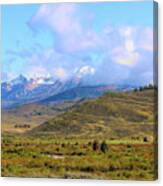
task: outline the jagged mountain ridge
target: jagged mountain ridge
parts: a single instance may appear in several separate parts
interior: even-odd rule
[[[104,94],[105,92],[110,91],[126,91],[126,88],[128,87],[122,86],[115,86],[109,85],[111,86],[102,85],[98,85],[100,86],[80,86],[72,88],[55,95],[49,97],[45,99],[40,101],[40,103],[47,103],[45,104],[51,103],[55,103],[63,101],[69,101],[83,99],[95,98]]]
[[[20,75],[20,76],[8,82],[3,82],[1,87],[2,91],[2,108],[12,108],[19,105],[31,103],[36,102],[40,102],[46,103],[53,102],[53,103],[57,102],[61,102],[67,100],[79,99],[88,98],[93,98],[99,96],[101,96],[104,92],[109,91],[121,91],[132,90],[133,88],[132,86],[126,85],[120,85],[122,86],[114,85],[85,85],[81,79],[72,78],[65,81],[57,80],[52,77],[40,77],[28,79],[22,75]]]
[[[2,106],[3,108],[7,108],[26,103],[36,102],[43,99],[47,98],[50,96],[57,94],[70,88],[76,87],[79,86],[80,81],[79,83],[74,80],[69,80],[65,82],[59,81],[61,80],[56,80],[51,77],[41,77],[33,79],[28,79],[21,75],[20,76],[8,82],[3,82],[1,87],[2,97]]]

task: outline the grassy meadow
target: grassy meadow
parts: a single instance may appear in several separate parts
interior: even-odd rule
[[[4,110],[2,117],[2,176],[9,177],[39,177],[62,178],[68,178],[103,179],[153,180],[157,178],[157,154],[156,149],[157,145],[156,122],[157,115],[155,111],[155,89],[143,90],[139,91],[107,93],[98,98],[90,100],[86,100],[81,103],[62,103],[62,105],[51,106],[39,105],[28,105],[12,110]],[[20,127],[27,122],[31,127],[27,128]]]

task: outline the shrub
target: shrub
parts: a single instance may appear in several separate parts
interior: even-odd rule
[[[148,142],[148,138],[146,137],[144,137],[143,140],[144,142]]]
[[[131,148],[132,146],[128,144],[127,147],[127,148]]]
[[[140,86],[139,91],[143,91],[143,87],[141,87]]]
[[[63,144],[62,142],[61,147],[63,147],[64,149],[65,145],[64,142]]]
[[[94,168],[90,166],[88,166],[80,168],[81,171],[88,172],[94,172]]]
[[[108,151],[108,146],[104,140],[101,144],[100,149],[100,150],[104,153]]]
[[[109,166],[109,171],[115,171],[116,170],[116,166],[112,165]]]
[[[58,152],[61,150],[57,147],[56,150]]]
[[[40,112],[36,112],[36,115],[42,115],[42,113]]]
[[[93,152],[94,151],[100,150],[99,149],[99,145],[98,141],[95,140],[92,145]]]
[[[36,157],[36,155],[31,156],[35,159]]]

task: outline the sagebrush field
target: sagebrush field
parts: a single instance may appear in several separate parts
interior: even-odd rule
[[[75,178],[112,179],[127,179],[154,180],[157,176],[157,153],[156,124],[155,99],[155,89],[125,92],[109,92],[98,98],[77,103],[65,103],[68,110],[61,111],[55,116],[53,112],[47,112],[52,114],[48,120],[44,105],[29,105],[28,112],[23,107],[6,111],[5,109],[2,121],[2,176],[35,177]],[[40,113],[32,117],[32,124],[28,120],[28,114],[31,115],[35,109]],[[18,114],[15,121],[12,117],[12,113]],[[58,104],[56,108],[65,109],[64,103],[61,108]],[[43,123],[41,125],[38,121],[39,116]],[[31,127],[22,126],[26,122]],[[20,118],[21,122],[16,126],[17,122]],[[22,120],[25,113],[24,123]],[[54,111],[54,108],[48,108]]]

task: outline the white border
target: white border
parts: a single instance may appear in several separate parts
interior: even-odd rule
[[[163,42],[163,38],[161,35],[163,26],[162,25],[160,20],[163,20],[163,15],[162,11],[163,4],[163,0],[156,0],[159,4],[159,57],[158,55],[159,63],[159,70],[158,68],[159,74],[159,179],[156,181],[114,181],[110,180],[106,181],[100,180],[68,180],[58,179],[30,178],[0,178],[0,185],[5,186],[11,186],[9,185],[16,186],[26,186],[31,185],[31,186],[35,185],[44,186],[46,185],[51,186],[57,185],[55,186],[77,186],[75,185],[82,186],[106,186],[110,185],[113,186],[126,185],[128,186],[132,184],[133,185],[145,186],[146,185],[150,186],[163,185],[163,100],[161,96],[162,94],[163,96],[163,87],[161,83],[162,81],[163,83],[163,66],[162,62],[163,62],[161,45]],[[41,3],[60,2],[94,2],[94,0],[0,0],[0,4],[4,4],[33,3]],[[98,0],[99,2],[110,1],[125,1],[123,0]],[[134,0],[129,0],[132,1]]]

